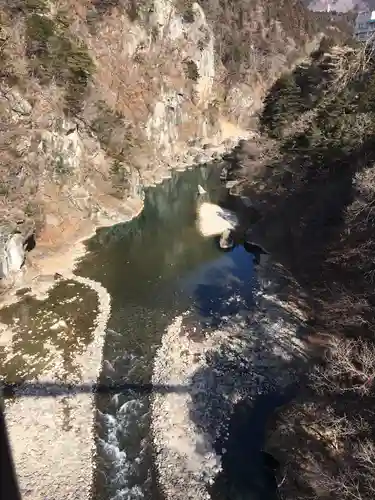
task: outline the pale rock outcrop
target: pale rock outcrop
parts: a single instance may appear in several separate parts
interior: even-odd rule
[[[29,238],[33,237],[35,229],[33,222],[30,220],[20,220],[15,222],[10,220],[0,223],[0,280],[7,277],[20,270],[25,260],[28,241]]]
[[[22,117],[30,115],[32,110],[32,106],[27,99],[25,99],[17,89],[11,88],[5,85],[0,90],[0,100],[6,100],[9,105],[9,111],[14,113]]]
[[[21,234],[17,233],[5,237],[5,242],[3,243],[3,247],[2,254],[0,258],[0,277],[2,278],[7,277],[11,273],[20,269],[24,261],[25,257],[25,253],[23,245],[23,238]]]
[[[152,140],[164,155],[170,155],[177,152],[182,145],[178,144],[180,138],[180,128],[186,122],[195,122],[195,136],[204,139],[217,132],[217,127],[212,127],[208,116],[200,112],[195,121],[195,115],[198,109],[208,109],[211,100],[215,97],[212,89],[215,76],[215,65],[214,36],[212,30],[208,24],[203,10],[198,3],[193,3],[188,13],[189,20],[184,19],[183,13],[177,11],[176,6],[171,2],[166,2],[159,0],[154,3],[154,10],[149,19],[151,28],[157,28],[159,39],[167,38],[169,42],[178,47],[181,60],[186,66],[187,73],[192,85],[192,90],[183,87],[177,91],[164,87],[154,106],[152,113],[146,122],[146,131],[148,139]]]
[[[238,227],[239,222],[236,214],[215,204],[207,202],[197,204],[197,228],[201,235],[205,237],[209,237],[221,235],[225,232],[226,236]]]
[[[164,155],[169,156],[175,152],[173,151],[178,139],[178,127],[182,121],[182,104],[184,100],[183,96],[175,92],[166,92],[161,95],[159,101],[155,104],[153,112],[146,124],[146,131],[148,140],[153,141],[157,147]]]
[[[61,132],[44,130],[41,135],[41,140],[38,147],[46,156],[50,155],[49,159],[54,165],[57,173],[67,170],[71,172],[79,167],[80,162],[83,152],[82,141],[74,124],[73,124],[71,132],[64,132],[63,127]]]

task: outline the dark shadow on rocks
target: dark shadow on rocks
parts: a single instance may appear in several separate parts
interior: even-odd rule
[[[234,350],[230,345],[222,346],[216,351],[211,351],[206,354],[206,366],[201,370],[196,372],[193,378],[191,391],[192,397],[191,418],[199,429],[203,431],[209,438],[212,444],[218,439],[222,439],[227,431],[226,427],[233,408],[234,400],[238,400],[255,398],[260,394],[277,393],[292,383],[297,372],[302,366],[301,355],[293,348],[293,352],[288,352],[292,359],[286,360],[274,353],[274,349],[289,349],[278,340],[271,346],[266,334],[259,328],[257,334],[261,337],[259,341],[254,341],[240,353]]]
[[[160,385],[149,383],[127,383],[129,382],[120,383],[76,384],[45,382],[39,383],[24,382],[20,383],[2,383],[1,387],[5,399],[21,397],[53,397],[51,398],[67,396],[71,397],[80,394],[85,393],[106,394],[110,395],[131,393],[140,395],[156,393],[166,394],[171,393],[185,393],[190,389],[186,386],[180,385]]]
[[[305,384],[301,384],[298,396],[280,412],[276,412],[271,418],[268,427],[267,451],[276,456],[281,463],[285,464],[284,479],[280,490],[284,498],[297,498],[303,500],[314,498],[360,498],[365,500],[373,498],[368,470],[362,469],[363,463],[358,463],[356,456],[358,445],[368,439],[374,439],[373,416],[374,397],[372,393],[359,402],[357,393],[347,393],[335,398],[332,394],[320,395]],[[347,487],[344,495],[340,489],[342,485]]]
[[[246,162],[240,154],[238,162],[243,165],[241,176],[247,174],[251,180],[244,192],[252,201],[253,208],[261,214],[261,219],[250,226],[249,238],[269,251],[274,260],[281,263],[303,288],[313,316],[319,319],[315,326],[316,330],[323,328],[325,315],[329,312],[329,319],[335,321],[335,330],[348,335],[358,335],[358,326],[341,314],[342,306],[333,310],[332,306],[345,286],[360,298],[363,293],[363,274],[373,272],[373,268],[369,243],[372,217],[367,210],[363,210],[350,234],[345,232],[346,211],[357,195],[354,182],[356,175],[372,165],[375,159],[375,152],[371,138],[349,151],[334,148],[329,145],[310,149],[304,145],[304,137],[295,136],[281,147],[278,156],[268,158],[263,174],[257,178],[252,178],[251,159],[247,171]],[[375,320],[375,308],[366,312],[366,323],[370,326]],[[243,220],[248,212],[248,208],[242,205]],[[362,336],[367,326],[361,323]],[[363,268],[363,273],[358,273],[358,264]]]
[[[257,396],[256,401],[246,400],[241,401],[235,405],[228,427],[228,435],[224,440],[220,439],[215,443],[217,453],[222,455],[222,470],[212,486],[210,493],[213,500],[236,500],[243,499],[266,500],[276,500],[280,498],[278,490],[278,481],[280,465],[277,459],[269,453],[264,451],[265,433],[265,423],[275,409],[289,401],[296,389],[292,388],[284,393],[273,392]]]
[[[12,456],[12,452],[9,438],[6,426],[5,419],[2,407],[2,403],[0,400],[0,439],[1,473],[0,490],[2,499],[17,500],[21,500],[21,496],[19,488],[15,469]]]
[[[338,227],[342,219],[344,210],[353,199],[353,178],[356,172],[366,166],[359,163],[365,157],[369,166],[375,155],[371,144],[362,144],[357,150],[346,153],[342,151],[323,150],[313,151],[300,148],[293,150],[285,146],[281,158],[268,159],[269,167],[255,185],[249,186],[245,191],[263,216],[253,229],[254,240],[269,249],[277,260],[288,264],[292,269],[295,255],[291,250],[296,247],[301,255],[301,249],[315,255],[318,250],[321,257],[328,248],[330,242],[334,240],[336,234],[332,229]],[[319,262],[307,262],[304,254],[304,264],[308,264],[307,271],[318,266]],[[247,171],[245,165],[242,171]]]
[[[33,250],[36,246],[36,242],[35,233],[33,233],[26,239],[24,244],[25,250],[25,251],[29,252]]]
[[[2,382],[0,386],[0,438],[1,474],[0,489],[1,493],[0,498],[11,500],[21,500],[20,491],[17,476],[13,462],[12,451],[6,426],[6,419],[4,414],[2,396],[5,399],[30,397],[47,398],[45,397],[65,399],[67,403],[70,398],[78,394],[87,393],[108,394],[128,394],[147,395],[154,393],[166,394],[171,392],[178,393],[183,393],[188,391],[189,387],[178,385],[165,385],[126,383],[98,384],[79,384],[51,383],[46,382],[40,383],[32,383],[28,382],[20,383],[6,383]],[[156,493],[153,498],[157,498]]]
[[[305,367],[303,353],[297,349],[289,335],[276,335],[268,326],[283,315],[281,307],[278,312],[265,323],[256,316],[246,327],[233,335],[233,346],[230,341],[206,354],[206,365],[192,377],[190,416],[200,434],[205,436],[207,449],[213,448],[217,454],[222,457],[222,471],[215,479],[211,493],[213,500],[238,500],[242,499],[269,500],[277,499],[276,459],[264,453],[266,423],[277,407],[291,400],[296,390],[296,379],[301,380]],[[226,326],[230,338],[230,322]],[[238,341],[242,345],[238,349]]]

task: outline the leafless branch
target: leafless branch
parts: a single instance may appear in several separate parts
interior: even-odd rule
[[[338,392],[355,391],[361,394],[367,394],[372,391],[375,374],[375,347],[360,339],[354,340],[334,339],[329,352],[326,357],[326,362],[324,367],[317,367],[312,376],[314,386],[320,393],[325,392]]]
[[[327,55],[327,61],[331,72],[334,76],[333,86],[339,91],[343,90],[348,84],[351,81],[360,75],[364,75],[374,54],[374,40],[372,36],[366,44],[356,49],[349,47],[345,47],[337,46],[333,48],[330,55]]]

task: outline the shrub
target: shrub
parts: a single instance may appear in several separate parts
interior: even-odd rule
[[[268,132],[271,137],[281,137],[285,126],[290,124],[306,111],[316,109],[323,98],[333,78],[327,60],[324,56],[325,52],[324,43],[319,50],[312,54],[312,58],[310,64],[305,63],[297,66],[293,72],[280,77],[271,88],[264,101],[264,106],[260,121],[263,130]],[[340,110],[339,106],[335,105],[335,109]]]
[[[8,13],[12,17],[20,12],[26,15],[34,13],[44,13],[49,11],[49,4],[48,0],[3,0],[1,3],[1,10]]]
[[[62,154],[60,154],[55,158],[54,165],[54,172],[59,176],[63,176],[69,173],[70,171]]]
[[[46,17],[34,13],[26,19],[27,29],[27,54],[30,59],[31,72],[43,83],[47,83],[53,79],[61,86],[66,88],[66,101],[65,112],[75,114],[80,111],[84,94],[94,68],[92,60],[84,43],[68,38],[65,24],[58,23]]]
[[[124,194],[126,193],[130,186],[130,182],[128,177],[128,173],[123,163],[118,159],[114,159],[111,165],[110,172],[113,187],[115,191],[115,195],[120,196],[118,197],[123,198]]]
[[[24,212],[28,217],[32,218],[35,224],[35,230],[37,237],[45,226],[46,219],[46,215],[44,209],[43,203],[39,201],[35,200],[27,202],[24,208]]]
[[[283,128],[285,124],[290,122],[295,119],[298,114],[304,111],[306,107],[301,96],[301,89],[297,84],[293,75],[284,75],[275,83],[265,100],[264,109],[261,118],[261,124],[262,128],[268,130],[271,137],[281,137]]]
[[[151,9],[152,9],[152,3],[150,0],[139,2],[136,0],[91,0],[91,8],[88,10],[87,19],[90,25],[90,29],[95,31],[95,25],[100,19],[103,16],[110,12],[114,7],[119,7],[125,10],[129,18],[132,22],[136,21]]]
[[[93,122],[91,126],[93,130],[97,135],[100,142],[106,147],[110,144],[113,131],[119,128],[121,129],[125,127],[125,124],[123,118],[120,113],[114,111],[103,101],[98,101],[98,112],[97,116]]]
[[[183,21],[188,24],[194,22],[195,18],[194,12],[192,7],[193,7],[194,0],[177,0],[176,5],[177,10],[182,14]]]
[[[196,63],[194,61],[190,60],[185,60],[184,63],[184,70],[186,78],[195,82],[198,80],[199,76],[198,68]]]
[[[98,114],[91,126],[92,130],[96,133],[99,140],[109,155],[120,163],[129,161],[133,154],[133,150],[139,148],[143,147],[142,139],[139,132],[134,130],[133,125],[127,122],[121,114],[113,110],[104,102],[100,101],[98,104]],[[116,163],[115,165],[120,165]]]
[[[48,44],[55,35],[55,23],[49,18],[34,13],[27,18],[26,25],[27,47],[27,54],[29,58],[35,57],[39,59],[42,64],[44,61],[48,56]]]
[[[47,0],[24,0],[23,4],[26,11],[33,12],[44,12],[48,11],[48,4]]]

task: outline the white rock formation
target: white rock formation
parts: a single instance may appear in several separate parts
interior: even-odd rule
[[[238,217],[232,212],[219,206],[219,205],[207,202],[203,202],[202,204],[198,204],[197,209],[197,227],[202,236],[209,237],[220,235],[226,231],[234,230],[238,225]]]
[[[6,277],[13,272],[18,271],[21,267],[24,261],[25,257],[25,252],[23,242],[23,236],[20,234],[14,234],[9,237],[4,246],[1,252],[0,257],[0,278]]]

